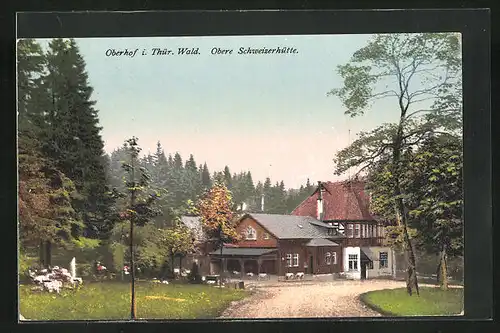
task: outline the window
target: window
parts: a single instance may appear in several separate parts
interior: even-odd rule
[[[331,255],[328,251],[325,255],[325,261],[326,265],[330,265],[331,263]]]
[[[256,240],[256,233],[255,229],[249,226],[246,230],[246,240]]]
[[[358,270],[358,255],[356,254],[349,254],[348,256],[348,260],[349,270]]]
[[[287,267],[292,267],[292,256],[291,254],[287,254],[286,257]]]
[[[388,253],[386,252],[380,252],[379,255],[379,268],[388,268]]]
[[[358,238],[360,237],[360,226],[361,225],[357,224],[355,226],[355,237]]]
[[[268,238],[269,240],[269,234],[268,233],[264,233],[263,239],[267,240]]]
[[[299,265],[299,254],[294,254],[293,257],[293,265],[294,267],[298,267]]]
[[[347,236],[351,238],[353,237],[353,226],[352,224],[348,224]]]
[[[336,252],[333,252],[332,255],[332,259],[333,265],[336,265],[337,263],[337,259]]]
[[[369,261],[366,266],[367,269],[373,269],[373,261]]]

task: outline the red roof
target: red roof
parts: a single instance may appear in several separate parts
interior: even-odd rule
[[[336,220],[367,220],[372,221],[376,219],[370,214],[369,207],[369,196],[365,189],[365,184],[361,181],[323,182],[325,189],[322,194],[323,196],[323,221]],[[293,210],[292,215],[303,216],[310,216],[316,218],[317,214],[317,201],[319,193],[317,191],[301,203],[298,207]]]

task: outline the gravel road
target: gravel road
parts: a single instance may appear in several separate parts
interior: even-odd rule
[[[219,318],[296,318],[342,317],[380,317],[378,313],[366,307],[358,300],[358,296],[367,291],[405,287],[405,283],[400,281],[382,280],[371,280],[367,281],[338,281],[315,283],[309,282],[271,285],[256,287],[256,293],[247,299],[232,305]]]

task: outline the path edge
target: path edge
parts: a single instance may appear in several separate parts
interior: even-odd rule
[[[385,317],[398,317],[397,315],[389,311],[384,310],[378,306],[372,303],[367,300],[367,296],[373,291],[367,291],[369,292],[360,293],[362,294],[358,295],[358,299],[361,303],[369,308]],[[383,290],[390,290],[388,289],[380,289]]]

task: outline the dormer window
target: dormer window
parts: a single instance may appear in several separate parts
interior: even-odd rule
[[[257,239],[256,234],[256,230],[253,228],[249,226],[246,230],[246,240],[255,240]]]

